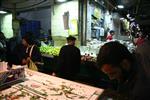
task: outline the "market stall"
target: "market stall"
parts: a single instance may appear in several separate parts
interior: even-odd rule
[[[97,88],[79,83],[63,79],[53,76],[48,75],[38,72],[33,71],[28,69],[25,69],[25,76],[24,82],[21,82],[11,86],[11,87],[0,92],[0,98],[1,100],[8,99],[15,99],[19,100],[23,99],[30,100],[44,100],[42,99],[51,100],[72,100],[70,99],[77,100],[96,100],[100,96],[103,91],[103,89]]]
[[[94,39],[90,41],[88,41],[86,46],[81,46],[79,47],[82,58],[81,56],[81,62],[80,71],[77,76],[76,79],[81,82],[85,83],[98,87],[102,88],[106,88],[109,87],[110,82],[107,76],[99,70],[99,66],[96,65],[96,61],[98,53],[99,53],[99,49],[106,43],[107,43],[106,41],[102,41]],[[45,73],[51,74],[59,71],[57,71],[58,67],[57,64],[59,52],[60,52],[60,48],[46,45],[40,47],[40,50],[43,56],[45,66],[44,67],[44,73]],[[111,40],[113,41],[117,41],[124,45],[128,47],[128,48],[131,52],[134,51],[135,46],[134,48],[133,42],[132,44],[131,41],[115,40]]]

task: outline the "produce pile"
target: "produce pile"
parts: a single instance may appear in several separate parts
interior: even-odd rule
[[[40,51],[42,54],[46,54],[54,56],[58,56],[60,51],[60,47],[46,46],[41,46],[40,49]]]

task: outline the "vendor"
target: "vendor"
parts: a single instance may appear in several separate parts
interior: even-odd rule
[[[110,41],[113,40],[113,37],[115,33],[115,31],[111,30],[108,34],[106,38],[106,41]]]

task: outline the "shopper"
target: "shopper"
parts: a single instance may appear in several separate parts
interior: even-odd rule
[[[133,40],[133,44],[134,42],[135,46],[139,46],[139,45],[143,44],[146,38],[146,35],[144,33],[140,32],[138,32],[137,37],[136,36]]]
[[[147,30],[146,37],[147,37],[143,42],[142,44],[136,46],[138,47],[135,49],[135,53],[137,54],[139,59],[138,59],[141,63],[147,76],[150,78],[150,52],[149,54],[150,50],[150,35]]]
[[[70,37],[67,37],[67,45],[63,46],[60,51],[58,62],[59,66],[57,75],[60,77],[71,80],[74,80],[76,76],[80,69],[80,65],[81,59],[80,51],[75,45],[76,38],[72,36],[68,36]]]
[[[42,58],[39,48],[35,45],[34,41],[34,37],[32,37],[33,35],[32,34],[34,33],[27,32],[25,36],[24,35],[22,39],[22,43],[26,48],[26,53],[29,59],[30,58],[37,66],[39,71],[42,71],[41,65],[43,65],[42,62]]]
[[[26,51],[26,47],[21,43],[20,43],[16,45],[13,51],[12,57],[13,61],[13,64],[18,65],[26,65],[27,64],[27,60],[26,60],[28,56],[27,57]]]
[[[0,32],[0,61],[2,61],[6,60],[6,39],[3,32]]]
[[[16,51],[14,50],[18,48],[16,48],[19,43],[20,45],[21,40],[20,42],[20,38],[19,40],[18,37],[13,37],[9,39],[8,39],[6,43],[7,50],[6,55],[6,57],[8,64],[9,67],[12,67],[13,64],[16,64],[16,61],[18,64],[19,62],[19,61],[17,62],[17,57],[16,56],[14,51]],[[19,51],[15,52],[19,54],[16,54],[19,55],[20,54],[21,56],[22,51],[17,52]]]
[[[108,42],[102,46],[99,52],[97,59],[97,63],[100,68],[101,71],[108,75],[111,80],[116,79],[118,82],[118,88],[117,90],[120,95],[124,96],[124,98],[117,100],[148,100],[150,97],[149,92],[150,94],[150,79],[145,72],[145,70],[141,64],[136,60],[136,56],[130,53],[126,47],[118,42]],[[147,67],[149,67],[148,65]]]

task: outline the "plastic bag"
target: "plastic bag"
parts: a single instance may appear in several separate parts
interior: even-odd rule
[[[38,69],[35,63],[30,59],[28,66],[29,69],[36,71],[38,71]]]

